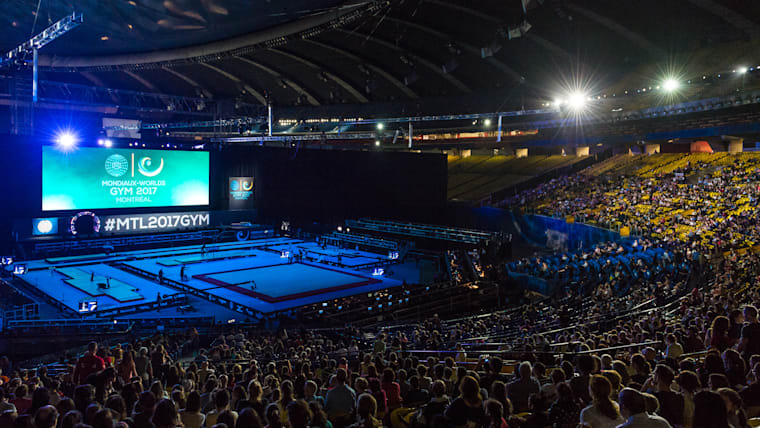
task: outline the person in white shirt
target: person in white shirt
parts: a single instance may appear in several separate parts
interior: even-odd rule
[[[593,375],[590,380],[589,385],[589,391],[592,398],[592,403],[581,411],[580,418],[580,422],[593,428],[614,428],[625,422],[620,413],[619,405],[611,399],[612,390],[612,386],[610,382],[605,376],[599,375]]]
[[[15,405],[9,402],[8,403],[8,398],[5,394],[4,389],[0,388],[0,414],[1,414],[7,411],[12,411],[10,412],[16,413],[17,411]]]
[[[675,334],[669,333],[665,339],[667,346],[665,354],[665,358],[677,359],[684,353],[682,345],[678,343]]]
[[[205,426],[209,428],[216,424],[218,418],[221,413],[229,410],[230,398],[229,392],[225,389],[220,389],[216,391],[214,399],[216,408],[207,414],[205,421]],[[238,417],[237,412],[231,411],[235,419]]]
[[[664,418],[655,415],[646,414],[646,399],[642,393],[631,388],[625,388],[618,394],[618,399],[622,416],[628,419],[616,428],[673,428]]]
[[[455,362],[465,362],[467,359],[467,353],[465,352],[461,343],[457,343],[456,348]]]

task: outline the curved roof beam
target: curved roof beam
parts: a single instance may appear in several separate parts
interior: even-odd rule
[[[362,93],[350,84],[340,77],[324,69],[319,65],[304,58],[286,51],[274,48],[270,48],[269,51],[274,52],[309,67],[324,73],[326,77],[334,82],[345,90],[359,102],[362,103],[368,103],[369,101]]]
[[[428,60],[417,55],[403,48],[378,37],[353,30],[338,29],[336,30],[348,34],[352,34],[372,41],[392,50],[399,52],[409,57],[413,60],[427,67],[463,92],[468,93],[472,92],[470,88],[458,79],[449,73],[444,73],[441,67]]]
[[[280,39],[318,27],[326,25],[367,6],[370,1],[363,1],[355,4],[337,7],[327,12],[306,17],[296,21],[287,23],[262,31],[251,33],[214,42],[199,45],[151,52],[136,53],[105,56],[68,56],[64,57],[44,55],[40,55],[39,65],[45,67],[79,68],[94,67],[116,67],[133,68],[137,65],[144,64],[183,62],[193,58],[210,57],[246,48],[274,40]]]
[[[469,53],[478,57],[481,57],[480,49],[464,41],[453,39],[448,35],[424,25],[398,18],[387,16],[383,18],[388,21],[393,22],[416,29],[420,31],[425,32],[437,38],[455,43]],[[493,66],[511,77],[518,82],[522,82],[523,78],[519,73],[501,61],[493,57],[488,57],[484,60]]]
[[[156,88],[156,86],[142,77],[138,75],[131,71],[126,70],[122,70],[122,72],[138,82],[149,90],[155,92],[162,92]]]
[[[392,75],[384,70],[364,60],[358,56],[343,49],[324,43],[309,39],[304,39],[303,41],[337,53],[346,57],[358,63],[363,64],[376,73],[387,80],[394,86],[396,87],[408,97],[414,99],[420,98],[419,96],[402,82]]]
[[[503,24],[500,20],[491,15],[486,14],[477,10],[456,4],[437,0],[422,0],[425,2],[449,8],[495,24]],[[570,61],[574,61],[576,59],[570,53],[560,46],[538,35],[534,32],[525,33],[523,37],[533,42],[537,45],[553,53],[561,56]]]
[[[660,57],[666,57],[666,52],[639,34],[625,27],[611,19],[606,17],[586,8],[573,3],[568,2],[567,7],[574,12],[578,13],[620,35],[627,39],[651,54]]]
[[[259,91],[247,84],[240,78],[222,69],[207,63],[201,63],[201,65],[220,74],[225,77],[237,83],[242,85],[244,89],[250,93],[264,106],[268,105],[267,100]]]
[[[760,29],[757,24],[747,19],[740,14],[729,8],[717,3],[712,0],[687,0],[691,3],[719,17],[725,21],[746,34],[751,38],[760,38]]]
[[[440,6],[446,7],[460,12],[465,13],[484,20],[494,23],[501,23],[501,21],[491,15],[489,15],[471,8],[448,2],[437,0],[421,0],[426,3],[431,3]]]
[[[277,71],[267,66],[245,57],[235,56],[234,58],[260,69],[276,78],[280,79],[289,87],[295,91],[300,95],[305,96],[310,105],[317,106],[321,105],[319,101],[308,91],[300,85]]]
[[[200,91],[206,98],[213,99],[213,94],[196,81],[188,76],[173,69],[168,67],[162,67],[161,70],[171,74],[178,78],[179,78],[192,86]]]

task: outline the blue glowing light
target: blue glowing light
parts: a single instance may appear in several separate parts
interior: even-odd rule
[[[78,137],[73,132],[69,131],[63,131],[56,135],[55,142],[60,148],[64,150],[68,150],[73,149],[76,145],[78,141]]]

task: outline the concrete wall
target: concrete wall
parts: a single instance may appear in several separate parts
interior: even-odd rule
[[[587,146],[578,146],[580,147],[576,147],[575,152],[576,156],[580,157],[583,156],[589,156],[589,147]]]
[[[731,153],[742,153],[743,151],[743,139],[733,139],[728,141],[728,152]]]

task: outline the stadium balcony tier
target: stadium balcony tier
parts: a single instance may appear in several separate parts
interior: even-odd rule
[[[488,197],[493,193],[526,181],[552,171],[572,165],[582,159],[576,156],[546,155],[534,155],[520,158],[500,155],[488,156],[477,155],[464,158],[454,157],[449,157],[449,167],[448,198],[453,200],[478,201]]]

